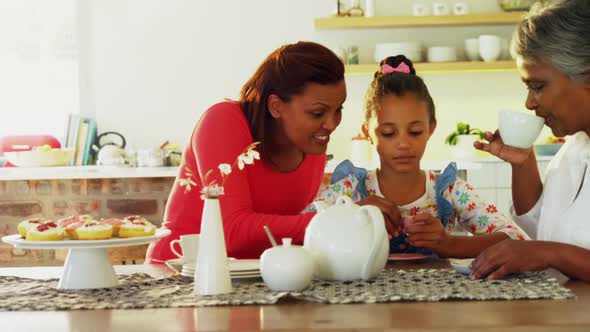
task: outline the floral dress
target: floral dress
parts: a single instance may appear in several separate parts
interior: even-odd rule
[[[506,233],[512,239],[526,239],[527,235],[510,220],[500,213],[495,205],[481,199],[473,187],[459,177],[453,176],[444,185],[437,196],[437,189],[441,184],[434,172],[426,171],[426,182],[424,195],[411,203],[398,207],[403,218],[423,213],[428,213],[440,219],[447,231],[465,231],[473,235],[483,235],[498,232]],[[329,205],[334,204],[338,197],[345,195],[350,197],[356,202],[370,196],[384,197],[380,190],[376,170],[358,172],[358,168],[336,181],[325,190],[318,194],[315,201],[323,201]],[[424,248],[413,248],[406,240],[406,235],[401,231],[399,236],[390,240],[390,253],[432,253]],[[448,217],[441,217],[440,205],[446,205],[448,210]],[[314,207],[310,204],[305,211],[313,211]],[[444,171],[439,177],[443,176],[450,172]]]

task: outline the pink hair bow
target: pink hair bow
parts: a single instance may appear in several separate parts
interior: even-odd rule
[[[386,75],[394,72],[398,72],[408,74],[410,74],[410,69],[408,65],[403,62],[402,62],[396,67],[395,68],[388,64],[385,64],[381,66],[381,71],[383,75]]]

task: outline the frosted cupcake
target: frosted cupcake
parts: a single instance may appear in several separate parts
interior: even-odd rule
[[[111,225],[113,229],[113,237],[118,237],[119,235],[119,231],[120,227],[124,222],[124,221],[118,218],[104,218],[100,220],[100,223],[104,224]]]
[[[30,228],[27,232],[26,236],[26,240],[35,241],[57,241],[64,240],[65,236],[64,228],[58,226],[56,222],[45,222]]]
[[[139,216],[128,216],[123,220],[123,224],[120,225],[119,233],[119,237],[125,238],[132,237],[150,236],[155,234],[156,226],[152,224],[144,218]]]
[[[87,214],[82,214],[84,215],[74,215],[63,218],[58,221],[58,226],[65,228],[72,224],[82,221],[88,221],[93,220],[95,219],[91,216]]]
[[[111,239],[113,232],[113,227],[110,225],[101,223],[95,220],[90,220],[88,221],[82,221],[75,223],[69,225],[66,229],[66,231],[70,239],[77,240],[94,240]]]
[[[26,238],[28,230],[33,227],[37,226],[41,224],[49,221],[42,218],[31,218],[33,219],[24,220],[19,223],[17,227],[19,234],[24,238]]]

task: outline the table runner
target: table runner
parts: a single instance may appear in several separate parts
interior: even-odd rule
[[[0,311],[42,311],[88,309],[127,309],[188,307],[226,305],[272,304],[283,298],[289,297],[306,301],[337,304],[350,303],[370,303],[404,301],[481,300],[572,299],[576,296],[568,289],[560,285],[557,279],[543,272],[533,272],[516,274],[504,280],[492,281],[471,280],[466,276],[449,269],[421,269],[417,270],[384,270],[376,279],[365,281],[340,282],[316,280],[303,292],[272,292],[261,281],[234,283],[234,293],[215,296],[196,296],[192,294],[192,279],[178,275],[157,280],[144,273],[119,276],[121,285],[113,288],[86,290],[56,290],[57,279],[41,280],[13,277],[0,277]]]

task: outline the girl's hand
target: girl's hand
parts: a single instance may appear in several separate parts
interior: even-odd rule
[[[415,247],[421,247],[431,249],[437,252],[443,250],[449,245],[451,237],[444,228],[440,220],[427,213],[423,213],[412,217],[405,218],[405,231],[407,234],[407,239],[410,244]]]
[[[357,203],[357,204],[362,206],[365,205],[371,205],[375,206],[380,209],[384,217],[385,221],[385,226],[388,233],[389,234],[397,238],[402,225],[402,217],[400,212],[396,204],[384,198],[375,196],[371,196]]]
[[[476,279],[482,279],[487,277],[487,280],[494,280],[503,278],[511,273],[529,271],[536,271],[543,270],[549,267],[549,261],[553,250],[545,243],[541,241],[520,241],[507,239],[490,247],[485,250],[472,262],[471,267],[472,271],[471,278]]]
[[[493,134],[490,132],[484,132],[484,138],[490,143],[477,142],[473,143],[475,148],[489,153],[513,165],[521,165],[530,157],[533,152],[533,148],[523,149],[512,147],[504,144],[497,129]]]

